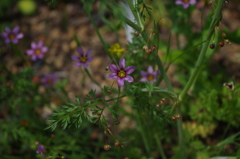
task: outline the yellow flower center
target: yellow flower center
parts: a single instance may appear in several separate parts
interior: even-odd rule
[[[151,81],[154,79],[154,76],[150,75],[149,74],[147,78],[150,82]]]
[[[118,73],[118,76],[121,77],[121,78],[126,76],[126,72],[122,70],[121,69]]]
[[[52,79],[48,79],[47,83],[49,84],[53,84],[53,80]]]
[[[87,59],[84,55],[83,57],[80,57],[80,61],[84,63],[84,61],[85,63]]]
[[[11,40],[15,38],[15,35],[14,34],[10,34],[9,37]]]
[[[183,0],[184,3],[188,3],[190,1],[188,0]]]
[[[36,49],[35,52],[36,56],[37,55],[41,53],[40,49]]]

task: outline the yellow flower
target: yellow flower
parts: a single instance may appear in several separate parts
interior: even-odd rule
[[[115,54],[119,57],[123,54],[124,50],[124,49],[120,47],[119,43],[116,43],[112,45],[111,46],[108,50],[111,54]]]

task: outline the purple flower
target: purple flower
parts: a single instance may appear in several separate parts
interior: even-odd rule
[[[134,81],[134,80],[131,76],[127,75],[130,74],[135,71],[135,66],[130,66],[125,68],[125,63],[126,61],[123,57],[119,62],[119,69],[117,66],[113,64],[109,64],[109,68],[112,73],[107,77],[110,79],[114,79],[118,78],[118,86],[122,87],[124,84],[124,80],[125,80],[130,83]]]
[[[5,37],[5,43],[7,43],[11,42],[15,44],[19,43],[18,42],[18,39],[20,39],[24,37],[23,33],[18,33],[20,29],[19,25],[18,27],[17,25],[12,31],[9,27],[5,27],[5,30],[6,32],[1,33],[1,35],[4,39]]]
[[[56,77],[56,73],[51,74],[47,73],[44,75],[45,76],[40,79],[40,80],[44,85],[46,87],[53,87],[58,79]]]
[[[140,79],[141,82],[145,82],[148,81],[152,82],[156,82],[156,76],[158,75],[159,71],[153,71],[153,69],[151,65],[150,67],[149,65],[148,70],[147,72],[143,71],[140,71],[140,74],[144,77]]]
[[[43,145],[42,145],[38,145],[38,150],[35,152],[40,154],[43,155],[45,151],[45,149]]]
[[[72,60],[77,60],[78,62],[74,65],[78,67],[79,66],[83,65],[84,68],[87,68],[88,67],[88,63],[92,61],[93,59],[93,57],[89,57],[90,53],[91,53],[91,49],[88,49],[86,53],[86,55],[84,55],[84,53],[81,47],[78,47],[77,50],[80,56],[81,57],[77,56],[71,56]]]
[[[35,61],[38,57],[38,59],[42,59],[44,55],[42,55],[48,51],[48,47],[44,46],[43,45],[43,41],[39,41],[38,43],[34,43],[34,42],[31,43],[31,47],[32,49],[27,50],[26,53],[31,56],[32,56],[32,60]]]
[[[195,4],[196,2],[196,0],[176,0],[175,4],[180,5],[182,5],[184,9],[188,8],[189,6],[189,4]]]

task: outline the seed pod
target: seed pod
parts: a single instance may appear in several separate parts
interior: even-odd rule
[[[156,50],[156,46],[154,44],[152,47],[151,45],[151,50],[154,51]]]
[[[218,44],[218,46],[223,47],[224,46],[224,42],[220,41]]]
[[[143,51],[146,51],[148,48],[147,44],[146,46],[145,44],[142,48]]]
[[[104,150],[108,151],[111,147],[110,145],[104,145]]]
[[[112,92],[111,88],[110,90],[109,88],[106,92],[107,94],[111,94]]]
[[[171,118],[172,121],[175,121],[176,119],[175,115],[174,117],[173,115]]]
[[[229,39],[226,39],[225,42],[226,44],[230,44],[231,43]]]
[[[139,32],[138,31],[134,31],[134,34],[135,36],[139,36]]]
[[[145,49],[145,53],[149,54],[153,51],[151,49],[147,49],[146,51]]]
[[[174,117],[177,119],[177,120],[182,118],[183,117],[179,114]]]
[[[222,37],[226,37],[226,34],[224,33],[222,33]]]
[[[121,145],[122,144],[118,141],[116,141],[114,145],[117,147],[120,147]]]
[[[51,138],[54,138],[56,136],[53,134],[51,134]]]
[[[211,43],[213,44],[210,44],[210,48],[213,49],[215,48],[215,43]]]
[[[227,4],[228,6],[229,2],[228,0],[227,0],[225,0],[225,4]]]

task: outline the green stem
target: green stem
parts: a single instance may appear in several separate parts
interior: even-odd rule
[[[145,133],[145,129],[143,127],[142,122],[140,117],[139,112],[136,112],[137,123],[139,124],[140,131],[144,144],[146,151],[148,155],[148,157],[151,157],[151,153],[149,144]]]
[[[158,148],[158,150],[160,154],[162,159],[167,159],[165,154],[163,150],[162,144],[160,140],[158,135],[155,133],[154,136],[156,140]]]
[[[224,2],[224,0],[219,0],[217,6],[216,10],[215,10],[211,24],[209,28],[208,34],[207,38],[206,43],[204,43],[199,56],[193,72],[191,75],[191,76],[184,88],[182,92],[180,93],[179,98],[179,102],[181,102],[192,85],[198,76],[203,60],[207,50],[209,46],[210,41],[213,35],[216,23],[217,24],[218,24],[221,18],[221,9]],[[182,126],[182,120],[178,120],[177,123],[178,130],[179,146],[180,144],[181,157],[182,159],[186,159],[186,155],[184,142]],[[180,107],[177,107],[176,112],[178,114],[180,114]]]
[[[10,44],[11,47],[17,55],[24,61],[25,61],[25,59],[23,55],[19,49],[15,44],[11,43]]]
[[[91,80],[93,82],[101,88],[100,84],[95,81],[90,74],[88,70],[89,69],[84,69],[84,70],[88,76]]]
[[[202,63],[207,50],[209,46],[209,44],[214,32],[215,26],[219,21],[221,18],[221,10],[223,3],[224,0],[219,0],[218,3],[217,7],[214,14],[211,24],[209,28],[207,39],[202,48],[196,64],[193,73],[191,75],[190,79],[188,81],[183,90],[179,96],[179,101],[183,101],[182,100],[190,88],[194,81],[197,76],[198,72],[200,71],[200,67]]]
[[[116,64],[114,60],[113,59],[112,55],[108,52],[108,47],[107,42],[106,44],[102,37],[96,24],[92,17],[90,12],[88,11],[85,12],[88,14],[88,15],[91,22],[92,23],[95,30],[103,46],[111,60],[114,64]]]

